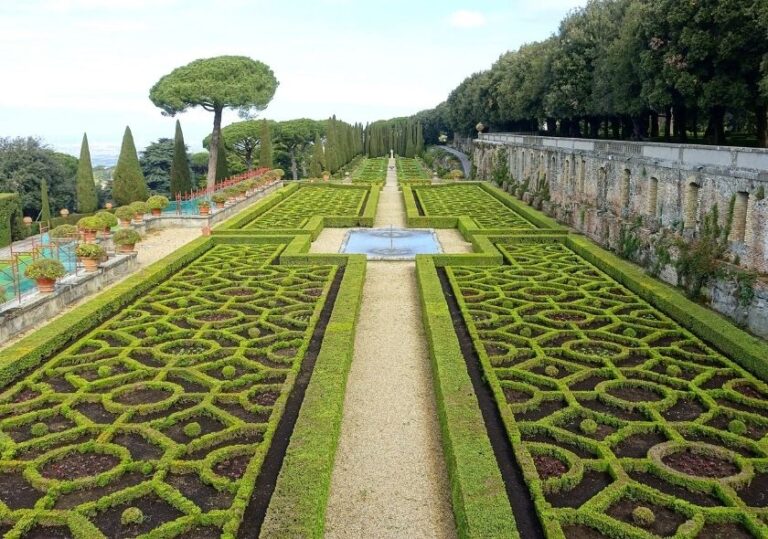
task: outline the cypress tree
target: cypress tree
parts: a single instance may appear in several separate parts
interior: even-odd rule
[[[267,120],[263,120],[262,123],[260,133],[260,142],[259,165],[261,167],[273,168],[272,153],[272,145],[270,129]]]
[[[48,222],[51,220],[51,216],[47,183],[46,179],[41,179],[41,208],[39,220],[41,222]]]
[[[115,204],[119,206],[129,204],[135,201],[145,201],[148,197],[148,192],[144,176],[141,168],[130,128],[126,127],[122,143],[121,151],[113,175],[112,196]]]
[[[84,134],[82,141],[79,161],[76,176],[76,199],[77,211],[80,213],[94,213],[98,207],[98,198],[93,173],[88,141],[87,134]]]
[[[319,135],[316,135],[315,137],[309,171],[311,177],[316,178],[321,176],[323,168],[323,149],[321,140]]]
[[[226,152],[223,142],[222,140],[218,147],[217,155],[216,172],[215,177],[216,183],[220,183],[229,177],[229,173]]]
[[[190,168],[185,144],[182,131],[179,120],[177,120],[175,130],[173,159],[170,174],[170,191],[173,198],[178,194],[184,194],[192,191],[192,184],[190,176]]]

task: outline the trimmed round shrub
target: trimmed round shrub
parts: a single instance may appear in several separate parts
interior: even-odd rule
[[[274,169],[270,171],[272,175],[279,179],[285,176],[285,171],[282,169],[277,168],[279,169]]]
[[[576,287],[578,286],[578,282],[574,280],[569,280],[567,284],[572,287]]]
[[[643,506],[637,506],[632,512],[632,518],[635,524],[642,527],[650,527],[655,521],[655,516],[653,512],[650,508]]]
[[[177,300],[176,303],[178,307],[183,308],[187,307],[189,305],[189,301],[185,298],[181,298]]]
[[[57,279],[66,275],[66,270],[64,266],[60,261],[54,259],[42,258],[34,261],[25,268],[25,277],[32,279]]]
[[[635,329],[633,328],[626,328],[622,333],[623,336],[627,337],[632,338],[636,337],[637,333]]]
[[[666,373],[668,376],[675,377],[680,377],[682,373],[682,368],[677,365],[673,364],[669,364],[666,369]]]
[[[135,215],[145,215],[148,211],[148,207],[146,203],[141,201],[135,201],[128,206],[133,210]]]
[[[63,224],[53,228],[50,232],[50,237],[58,239],[63,238],[73,238],[77,237],[78,233],[78,229],[76,225]]]
[[[95,231],[103,230],[106,226],[106,225],[99,216],[94,215],[84,217],[78,220],[77,224],[78,228],[82,230]]]
[[[141,524],[144,520],[144,515],[141,509],[134,507],[130,507],[125,509],[121,515],[121,524],[125,526],[135,524]]]
[[[96,213],[95,216],[99,218],[103,223],[105,228],[108,227],[110,228],[118,225],[118,219],[113,213],[103,210]]]
[[[115,232],[113,236],[113,242],[118,245],[133,245],[141,241],[141,237],[139,233],[134,230],[130,228],[124,228],[126,229],[121,229]]]
[[[191,422],[184,426],[183,431],[186,436],[191,438],[200,435],[202,430],[200,424],[197,422]]]
[[[580,430],[584,433],[588,435],[594,434],[597,431],[598,425],[596,421],[590,418],[586,418],[580,422]]]
[[[104,365],[102,365],[97,369],[97,373],[99,377],[104,378],[110,376],[110,375],[112,371],[111,367]]]
[[[739,419],[734,419],[729,422],[728,426],[728,430],[732,433],[737,435],[741,435],[745,434],[747,430],[747,426],[745,422]]]
[[[545,374],[549,377],[557,377],[559,373],[559,370],[557,366],[553,365],[547,365],[544,370]]]
[[[30,434],[34,437],[40,437],[46,435],[49,431],[49,426],[42,422],[38,422],[33,424],[30,428]]]
[[[153,337],[157,335],[158,333],[157,329],[154,327],[147,327],[145,331],[145,336],[149,337]]]
[[[233,366],[229,365],[222,367],[221,373],[224,378],[229,379],[233,378],[234,377],[236,373],[236,368]]]
[[[167,197],[160,195],[153,195],[147,199],[146,203],[149,209],[152,210],[164,209],[171,203]]]
[[[261,334],[261,330],[257,327],[250,327],[252,328],[248,328],[247,332],[250,338],[258,338]]]
[[[146,475],[147,475],[151,474],[154,470],[154,466],[149,462],[144,462],[141,467],[141,472]]]
[[[228,197],[224,193],[220,192],[217,192],[213,194],[211,198],[214,203],[222,203],[226,202]]]
[[[104,256],[106,252],[103,247],[97,244],[93,243],[79,243],[75,249],[75,253],[77,257],[85,258],[98,259]]]
[[[519,330],[518,334],[523,337],[527,338],[531,337],[532,333],[531,329],[528,327],[524,327]]]
[[[135,215],[135,211],[129,206],[121,206],[116,209],[114,213],[117,218],[123,221],[131,221]]]

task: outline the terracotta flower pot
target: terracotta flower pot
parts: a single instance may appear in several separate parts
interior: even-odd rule
[[[206,206],[207,207],[199,207],[199,212],[201,216],[206,216],[210,214],[210,207]]]
[[[225,206],[225,202],[216,202],[215,205],[216,209],[224,209]]]
[[[56,280],[47,278],[37,278],[36,283],[39,293],[51,293],[54,291]]]
[[[135,249],[135,244],[122,244],[117,246],[120,253],[130,253],[134,251]]]
[[[97,258],[81,258],[84,268],[86,272],[94,272],[98,270],[100,260]]]
[[[126,228],[130,226],[131,224],[131,220],[120,220],[120,226]]]
[[[158,208],[155,208],[151,209],[151,215],[154,216],[160,216],[162,213],[162,209]]]
[[[138,223],[144,222],[143,221],[143,214],[135,214],[134,217],[134,221]]]

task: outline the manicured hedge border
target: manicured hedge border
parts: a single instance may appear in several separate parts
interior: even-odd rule
[[[347,256],[345,273],[304,400],[285,458],[261,533],[261,537],[322,537],[324,532],[325,515],[336,451],[340,433],[347,377],[352,362],[355,330],[361,301],[366,265],[364,254]]]
[[[419,288],[424,322],[429,346],[443,446],[451,484],[453,508],[460,538],[519,537],[505,488],[468,373],[432,257],[420,254],[416,260],[417,279]]]

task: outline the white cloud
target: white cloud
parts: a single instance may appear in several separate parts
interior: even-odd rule
[[[459,28],[474,28],[483,26],[487,23],[485,16],[480,12],[464,10],[460,10],[453,13],[450,17],[449,21],[451,26]]]

